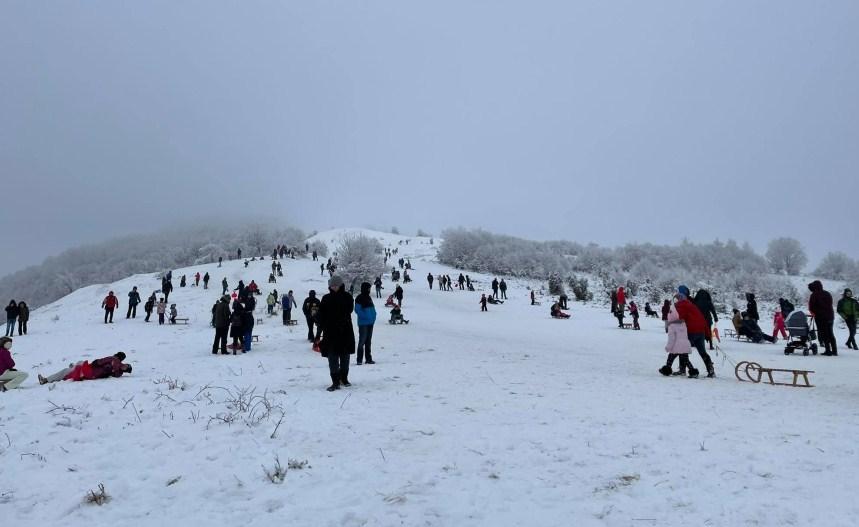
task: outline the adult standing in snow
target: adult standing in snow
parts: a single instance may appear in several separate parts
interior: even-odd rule
[[[395,290],[394,295],[394,296],[397,300],[399,306],[402,307],[402,303],[404,294],[402,287],[398,284]]]
[[[757,323],[760,320],[757,304],[754,293],[746,293],[747,307],[746,311],[747,317]]]
[[[504,279],[502,278],[499,284],[499,288],[500,294],[502,299],[507,299],[506,290],[507,292],[507,285]],[[566,309],[566,298],[564,295],[563,300],[563,301],[560,307],[562,307]]]
[[[181,277],[180,282],[180,287],[182,288],[186,287],[186,276],[184,273]]]
[[[710,357],[706,350],[705,346],[706,320],[698,308],[690,301],[686,295],[678,293],[674,307],[678,314],[678,320],[684,322],[686,326],[690,344],[695,347],[705,364],[710,379],[715,376],[714,366]],[[678,324],[681,322],[668,320],[667,325]]]
[[[497,298],[498,297],[499,283],[497,278],[494,278],[492,282],[491,283],[491,287],[493,291],[493,296]]]
[[[382,298],[382,293],[383,285],[382,281],[381,276],[377,276],[374,282],[375,290],[377,299],[378,298]]]
[[[207,272],[206,272],[203,277],[204,289],[208,289],[208,283],[210,279],[209,273]]]
[[[710,293],[704,289],[699,289],[696,293],[694,300],[694,303],[704,316],[707,323],[707,330],[705,334],[705,339],[709,345],[710,350],[714,350],[712,339],[712,325],[718,322],[718,317]]]
[[[667,321],[670,310],[672,306],[671,307],[671,302],[667,299],[665,299],[661,311],[662,317],[662,321]]]
[[[219,268],[222,267],[223,256],[219,256],[218,261],[218,266]]]
[[[366,357],[366,364],[374,364],[371,351],[371,345],[374,325],[376,318],[376,311],[370,293],[370,284],[364,281],[361,285],[361,292],[355,300],[354,310],[357,316],[357,323],[359,332],[357,350],[357,364],[361,365]]]
[[[246,307],[242,314],[242,329],[243,327],[242,341],[243,351],[246,353],[251,351],[251,345],[253,333],[253,329],[255,324],[255,317],[253,313],[253,310]]]
[[[237,259],[241,259],[242,252],[241,248],[238,248],[237,251]]]
[[[294,298],[292,290],[289,290],[287,294],[283,296],[281,301],[282,309],[283,325],[288,325],[288,323],[291,319],[291,312],[293,308],[298,306]]]
[[[119,305],[118,299],[114,295],[114,291],[109,291],[108,296],[103,300],[102,307],[105,310],[104,321],[105,324],[109,323],[113,323],[113,315],[114,311]]]
[[[308,331],[307,339],[311,342],[315,341],[313,328],[314,324],[317,324],[316,337],[318,337],[321,331],[321,327],[317,323],[317,318],[320,302],[316,297],[316,293],[315,290],[310,290],[308,296],[303,302],[302,311],[306,320]]]
[[[833,333],[834,319],[833,299],[830,293],[824,289],[822,284],[818,279],[808,284],[808,288],[811,292],[809,300],[809,310],[814,317],[817,325],[819,339],[825,350],[821,355],[828,356],[837,356],[837,343]]]
[[[617,290],[617,301],[618,307],[621,311],[625,310],[626,302],[625,290],[623,286],[619,286]]]
[[[149,322],[150,317],[154,309],[156,301],[156,296],[154,292],[148,299],[144,306],[145,314],[146,312],[145,322]]]
[[[349,367],[349,355],[355,352],[355,339],[351,316],[354,306],[353,298],[345,291],[345,285],[342,278],[338,275],[333,275],[329,280],[329,293],[323,296],[319,306],[318,317],[319,324],[322,329],[322,340],[320,344],[320,353],[328,359],[330,375],[333,384],[326,390],[331,391],[339,389],[341,385],[346,386],[351,385],[348,379]]]
[[[227,340],[231,314],[229,304],[229,296],[223,295],[214,308],[214,314],[213,318],[215,330],[215,336],[212,348],[212,354],[217,354],[219,347],[222,354],[228,354],[227,349]]]
[[[128,306],[126,318],[136,318],[136,309],[137,305],[141,302],[141,298],[138,292],[137,286],[134,286],[131,292],[128,293]]]
[[[235,300],[232,305],[232,314],[230,318],[230,336],[233,340],[231,347],[233,351],[233,355],[237,355],[237,351],[243,349],[241,341],[244,335],[244,330],[243,326],[244,318],[244,307],[239,300]]]
[[[18,305],[14,299],[12,299],[5,309],[7,318],[7,325],[6,329],[5,336],[12,337],[14,334],[15,325],[18,317],[19,311]]]
[[[429,285],[429,289],[432,290],[433,282],[434,278],[432,274],[430,273],[428,273],[427,277],[427,281]]]
[[[228,289],[228,283],[226,277],[224,277],[222,281],[222,295],[226,294]]]
[[[13,339],[7,336],[0,338],[0,391],[5,391],[16,388],[21,385],[28,376],[27,372],[21,372],[15,369],[15,363],[11,356],[11,352]]]
[[[28,322],[30,313],[28,305],[23,301],[18,303],[19,312],[18,319],[18,334],[19,336],[27,334],[27,322]]]
[[[849,349],[859,350],[856,343],[855,339],[857,320],[859,317],[859,303],[853,296],[852,290],[848,288],[843,291],[842,299],[840,299],[837,305],[837,312],[842,317],[846,324],[849,334],[848,339],[844,345]]]
[[[168,301],[170,292],[173,290],[172,282],[169,278],[165,278],[162,282],[162,292],[164,295],[164,299]]]
[[[194,277],[195,279],[195,287],[198,287],[200,282],[201,276],[199,272],[196,272]]]

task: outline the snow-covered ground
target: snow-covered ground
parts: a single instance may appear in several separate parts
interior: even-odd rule
[[[406,285],[404,313],[412,324],[391,327],[379,300],[373,365],[351,366],[352,387],[328,394],[327,362],[309,348],[304,324],[288,328],[265,316],[264,295],[257,310],[266,321],[255,330],[261,341],[246,356],[211,355],[210,309],[226,275],[231,287],[254,278],[267,294],[270,261],[254,262],[246,270],[238,260],[174,271],[174,281],[198,271],[212,274],[210,289],[177,287],[170,299],[191,322],[188,326],[162,326],[124,318],[127,291],[137,284],[144,298],[161,285],[155,275],[135,276],[109,285],[86,287],[32,314],[30,336],[15,339],[13,353],[19,368],[32,374],[23,388],[0,395],[0,519],[15,525],[306,525],[310,526],[467,525],[798,525],[849,526],[859,524],[855,490],[859,353],[842,349],[840,358],[784,356],[780,345],[723,342],[715,379],[664,378],[655,371],[665,360],[662,322],[643,318],[641,332],[619,330],[605,307],[572,304],[570,321],[549,319],[547,298],[540,307],[529,306],[527,281],[510,280],[509,302],[480,313],[477,292],[427,290],[426,272],[460,274],[435,262],[428,240],[372,233],[412,260],[414,283]],[[38,386],[35,372],[51,373],[72,361],[109,355],[121,350],[128,354],[134,374],[118,379]],[[739,383],[734,377],[732,363],[751,359],[768,366],[813,368],[813,389]],[[309,289],[326,290],[316,262],[286,259],[277,291],[293,289],[300,304]],[[103,325],[100,302],[109,289],[117,292],[122,303],[113,325]],[[293,461],[281,485],[270,482],[263,469],[273,469],[276,456],[284,466]],[[101,507],[85,503],[85,496],[101,483],[112,499]],[[330,247],[345,231],[318,234]],[[484,288],[492,277],[472,275]]]

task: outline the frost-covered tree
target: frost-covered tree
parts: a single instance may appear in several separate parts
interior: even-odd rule
[[[360,234],[345,237],[337,247],[337,272],[343,279],[348,289],[352,285],[356,291],[361,282],[373,282],[375,278],[383,273],[385,269],[382,256],[383,248],[379,241]]]
[[[556,272],[554,272],[549,275],[548,280],[548,290],[551,295],[561,295],[565,293],[563,281],[560,274]]]
[[[432,235],[419,228],[417,231],[416,236],[419,237],[429,237]]]
[[[400,233],[399,229],[396,226],[392,226],[390,230],[391,234],[397,235],[401,234]]]
[[[807,256],[800,242],[794,238],[782,237],[770,241],[766,253],[766,257],[773,271],[778,273],[783,272],[789,275],[798,275],[807,262]]]
[[[815,270],[814,274],[824,278],[836,280],[846,280],[855,273],[858,264],[843,252],[830,252],[823,258],[821,262]]]
[[[316,240],[309,244],[309,248],[311,252],[315,251],[319,257],[328,257],[328,247],[326,243],[320,240]]]

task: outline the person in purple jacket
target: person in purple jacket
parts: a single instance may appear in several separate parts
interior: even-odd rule
[[[15,369],[15,363],[11,356],[12,338],[3,336],[0,340],[0,391],[5,391],[16,388],[21,385],[28,376],[27,372],[20,372]]]

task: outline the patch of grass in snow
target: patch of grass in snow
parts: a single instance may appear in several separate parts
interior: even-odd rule
[[[268,480],[272,483],[277,484],[281,484],[285,480],[287,472],[287,468],[283,467],[280,462],[279,457],[275,456],[275,464],[273,468],[269,469],[264,466],[262,466],[265,475]]]
[[[640,480],[640,475],[636,473],[637,474],[622,475],[610,481],[601,487],[594,488],[594,493],[607,492],[611,492],[616,491],[622,488],[628,487]]]
[[[85,503],[100,506],[110,501],[111,497],[108,493],[107,495],[104,485],[101,483],[99,483],[97,491],[91,490],[88,493],[85,498]]]

